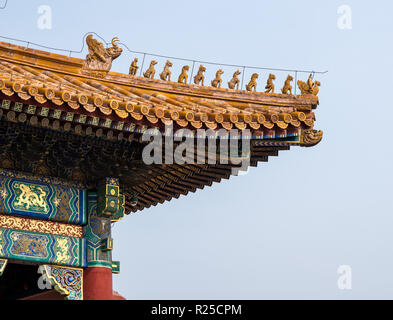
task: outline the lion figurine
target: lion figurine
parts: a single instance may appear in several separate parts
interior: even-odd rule
[[[284,83],[284,87],[281,90],[283,94],[288,94],[288,90],[289,92],[289,94],[292,95],[292,87],[290,83],[293,81],[293,77],[290,75],[288,75],[287,78]]]
[[[134,59],[131,64],[129,70],[129,75],[136,76],[137,71],[139,67],[137,66],[138,58],[134,58]]]
[[[203,73],[207,70],[206,69],[203,65],[200,65],[198,72],[194,77],[194,83],[197,85],[199,85],[201,81],[202,82],[202,86],[204,86],[204,77]]]
[[[161,80],[165,80],[170,81],[171,75],[170,67],[172,67],[172,61],[171,63],[168,59],[162,72],[160,75]]]
[[[275,87],[273,82],[276,78],[274,74],[269,74],[269,79],[268,77],[267,83],[265,87],[266,90],[265,93],[274,93],[274,89]]]
[[[188,74],[187,72],[189,71],[189,67],[190,66],[186,65],[182,67],[182,69],[181,73],[178,78],[178,83],[183,83],[187,84],[188,78]]]
[[[211,85],[216,88],[221,88],[222,79],[221,76],[224,72],[222,69],[219,69],[216,73],[215,79],[211,81]]]
[[[149,78],[153,79],[155,74],[155,70],[154,65],[158,64],[157,63],[157,61],[153,60],[152,60],[149,67],[143,74],[145,78]]]
[[[315,81],[315,84],[313,81],[312,74],[311,74],[308,79],[307,83],[304,82],[299,80],[297,83],[302,95],[306,95],[309,94],[314,95],[316,96],[319,92],[319,86],[322,84],[318,81]]]
[[[248,91],[252,91],[252,89],[255,93],[257,84],[256,79],[258,79],[258,75],[259,74],[255,73],[253,74],[252,74],[250,82],[246,85],[246,90]]]
[[[236,90],[239,90],[239,87],[240,81],[238,77],[238,76],[242,73],[238,70],[234,72],[232,79],[228,82],[228,86],[230,89],[234,89],[236,85]]]

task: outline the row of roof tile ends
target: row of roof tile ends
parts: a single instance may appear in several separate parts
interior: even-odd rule
[[[0,79],[0,88],[1,92],[8,96],[16,94],[25,101],[33,97],[39,104],[43,104],[49,100],[54,104],[59,106],[65,104],[75,110],[82,108],[90,113],[94,113],[97,109],[104,115],[109,116],[114,113],[120,118],[124,120],[130,116],[134,119],[138,121],[145,119],[154,124],[160,121],[166,125],[170,125],[173,121],[183,128],[189,125],[197,129],[202,128],[204,124],[209,129],[215,130],[219,125],[228,130],[235,128],[242,130],[248,127],[255,130],[261,129],[261,126],[269,130],[275,127],[284,130],[290,125],[298,129],[302,124],[307,128],[313,128],[315,117],[313,112],[305,113],[300,111],[286,112],[268,112],[254,111],[254,113],[215,113],[199,112],[191,110],[184,110],[166,109],[158,104],[151,105],[113,99],[106,99],[98,94],[89,95],[81,93],[76,94],[64,88],[61,90],[56,90],[43,84],[42,86],[27,84],[15,80],[9,81]]]

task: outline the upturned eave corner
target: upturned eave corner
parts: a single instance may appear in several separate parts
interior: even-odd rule
[[[304,131],[303,129],[300,138],[300,146],[305,147],[312,147],[316,145],[322,140],[323,136],[323,131],[321,130],[309,129],[305,129]]]

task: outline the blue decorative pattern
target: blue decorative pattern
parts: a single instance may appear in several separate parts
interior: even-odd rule
[[[88,198],[88,224],[84,228],[84,236],[86,240],[87,248],[87,262],[88,266],[95,266],[112,267],[112,257],[111,250],[105,250],[103,243],[106,239],[110,239],[111,235],[111,219],[107,217],[97,217],[97,201],[98,201],[96,193],[89,193]]]
[[[82,189],[73,188],[60,185],[55,185],[33,180],[29,180],[21,178],[0,175],[0,212],[41,219],[74,224],[86,224],[86,191]]]
[[[0,257],[11,259],[16,259],[39,262],[79,267],[84,267],[87,265],[86,258],[86,240],[82,238],[78,238],[56,235],[10,229],[0,228]]]

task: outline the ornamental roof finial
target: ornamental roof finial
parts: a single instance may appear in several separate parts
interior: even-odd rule
[[[112,65],[112,61],[121,55],[122,51],[122,48],[118,47],[117,42],[120,40],[116,37],[114,37],[111,42],[113,46],[109,48],[105,48],[103,43],[93,38],[93,37],[90,33],[86,38],[86,43],[88,47],[89,53],[87,54],[85,62],[83,68],[83,72],[95,76],[104,77],[110,70]]]

